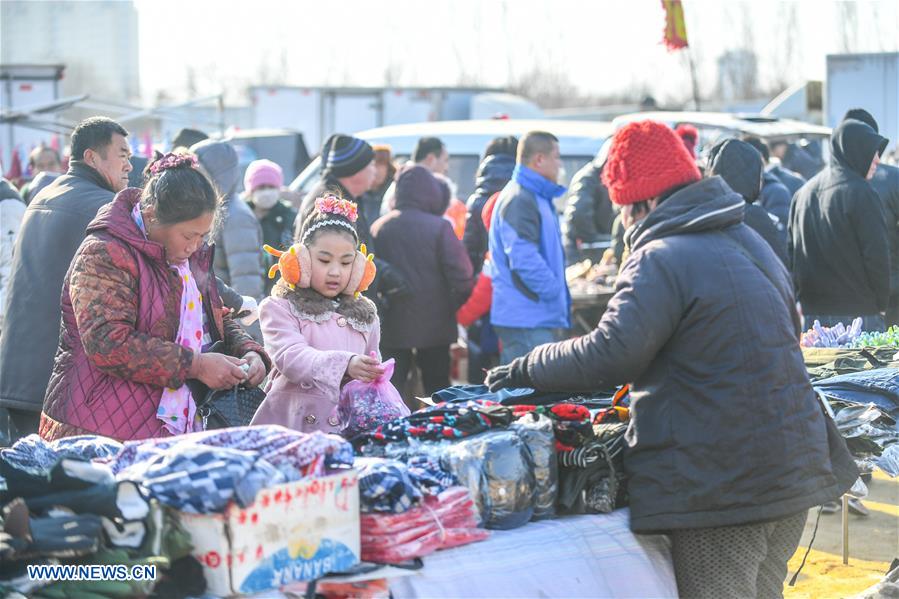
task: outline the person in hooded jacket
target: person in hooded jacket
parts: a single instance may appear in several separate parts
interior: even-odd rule
[[[756,203],[779,220],[778,230],[782,231],[785,239],[789,215],[789,211],[793,195],[804,184],[805,180],[778,166],[769,166],[770,152],[766,143],[757,137],[750,136],[742,139],[758,151],[763,161],[764,169],[762,188]],[[775,169],[782,171],[784,178],[791,181],[791,187],[787,186],[776,173]]]
[[[884,313],[889,305],[890,287],[890,261],[889,232],[882,201],[869,181],[873,176],[887,141],[868,125],[858,120],[848,119],[836,127],[831,138],[831,164],[807,182],[793,198],[789,223],[788,252],[798,298],[803,310],[806,330],[818,319],[823,326],[833,326],[839,322],[848,323],[858,316],[864,317],[863,328],[867,331],[881,331],[885,329]]]
[[[741,195],[746,202],[744,217],[744,223],[761,236],[769,245],[783,264],[787,265],[786,242],[785,231],[779,230],[776,224],[777,218],[772,216],[763,208],[755,203],[760,193],[763,177],[763,166],[762,157],[756,149],[746,142],[735,139],[726,139],[713,146],[708,157],[709,171],[711,175],[719,175],[731,189]]]
[[[890,239],[890,287],[891,291],[889,305],[886,315],[886,326],[899,325],[899,167],[892,165],[881,163],[877,167],[873,177],[870,182],[883,203]],[[878,124],[871,114],[863,109],[857,108],[847,111],[844,119],[856,119],[869,125],[875,132],[879,132]]]
[[[412,367],[413,354],[420,370],[426,396],[449,385],[450,345],[457,339],[456,310],[468,299],[474,284],[472,268],[464,247],[453,231],[452,223],[442,217],[449,203],[450,189],[423,166],[414,166],[400,175],[396,185],[396,207],[374,223],[372,233],[381,256],[401,272],[411,287],[411,293],[400,299],[382,321],[381,346],[384,359],[393,358],[397,361],[392,383],[406,396],[406,381]]]
[[[809,509],[843,494],[859,474],[838,431],[830,425],[809,381],[799,344],[800,327],[789,274],[768,245],[742,222],[747,203],[717,176],[702,180],[698,168],[672,130],[661,122],[632,122],[617,131],[603,177],[613,201],[622,207],[630,253],[617,280],[615,293],[595,330],[589,335],[542,346],[487,375],[490,389],[525,387],[541,390],[584,392],[630,382],[630,416],[625,437],[624,467],[628,477],[630,527],[636,533],[665,532],[670,536],[678,593],[684,597],[780,597],[789,559],[797,549]],[[638,223],[630,222],[634,213],[645,209],[649,213]]]
[[[481,271],[488,248],[488,234],[481,215],[484,206],[493,195],[501,191],[511,178],[515,165],[518,139],[512,136],[494,138],[488,145],[478,169],[475,180],[476,188],[466,202],[467,214],[463,242],[476,275]]]
[[[210,389],[227,389],[240,384],[259,385],[272,365],[264,351],[233,319],[223,317],[213,266],[215,249],[204,242],[211,230],[220,199],[208,178],[197,169],[195,156],[170,153],[151,164],[152,176],[143,190],[131,187],[120,192],[93,220],[67,274],[62,295],[62,330],[41,417],[40,436],[47,441],[78,435],[97,434],[123,441],[170,436],[204,429],[196,407],[201,398],[195,397],[187,380],[196,379]],[[218,341],[222,341],[227,354],[206,351]]]
[[[240,180],[239,158],[233,146],[225,141],[205,140],[191,146],[191,152],[196,155],[201,166],[224,198],[220,224],[215,231],[215,269],[218,276],[228,285],[243,296],[248,296],[260,301],[264,294],[264,276],[262,256],[262,232],[259,222],[249,206],[237,195],[237,187]],[[257,329],[254,336],[261,339]]]
[[[60,333],[60,297],[65,277],[77,249],[84,239],[86,228],[101,207],[111,202],[115,194],[126,187],[132,166],[129,160],[131,152],[127,139],[128,132],[116,122],[104,117],[91,117],[78,124],[71,135],[71,158],[67,173],[57,178],[34,198],[26,210],[16,242],[7,293],[3,334],[0,338],[0,409],[8,409],[13,433],[10,440],[38,431],[41,406],[50,376]]]
[[[582,245],[610,239],[612,228],[616,215],[613,205],[609,198],[608,192],[601,180],[601,173],[610,142],[606,142],[600,150],[596,158],[578,171],[572,179],[567,197],[562,226],[564,237],[567,262],[571,264],[588,257],[594,258],[597,263],[602,255],[603,250],[593,251],[582,250]]]

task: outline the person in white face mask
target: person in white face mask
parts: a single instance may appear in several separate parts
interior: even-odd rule
[[[293,242],[292,235],[292,228],[297,212],[288,204],[282,200],[283,173],[279,165],[269,160],[262,159],[252,162],[247,168],[244,179],[245,199],[258,219],[262,229],[263,243],[280,250],[287,250]],[[265,294],[269,294],[274,282],[265,275],[274,263],[272,256],[263,252],[259,247],[264,257],[265,267],[262,275],[265,280]]]

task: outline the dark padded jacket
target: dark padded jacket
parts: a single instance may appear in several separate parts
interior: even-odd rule
[[[463,242],[476,275],[481,271],[489,242],[488,233],[481,216],[482,211],[489,198],[503,189],[511,178],[515,165],[515,158],[509,155],[499,154],[486,157],[480,164],[476,177],[476,188],[467,201],[467,215],[466,224],[463,236]]]
[[[797,173],[785,168],[780,165],[773,165],[768,168],[766,172],[774,176],[788,189],[791,198],[805,183],[807,180]]]
[[[741,140],[729,139],[716,144],[711,150],[709,156],[709,167],[711,175],[720,175],[731,189],[741,195],[747,203],[744,218],[745,224],[758,233],[771,247],[783,264],[787,263],[785,234],[777,228],[775,221],[765,209],[755,203],[759,197],[762,187],[764,165],[761,156],[753,146]]]
[[[567,196],[562,225],[565,248],[569,256],[577,255],[578,242],[591,243],[598,241],[601,236],[610,236],[616,214],[607,189],[600,180],[602,165],[594,161],[588,163],[576,173],[571,182]]]
[[[819,315],[873,315],[886,311],[890,289],[889,233],[881,199],[865,177],[875,154],[883,151],[887,141],[866,124],[851,119],[843,121],[834,131],[831,140],[831,164],[806,183],[794,197],[790,213],[788,249],[798,299],[805,313]]]
[[[85,237],[86,226],[96,217],[98,209],[112,201],[115,194],[103,177],[94,169],[80,161],[74,160],[66,174],[57,178],[37,195],[26,210],[16,243],[8,290],[3,334],[0,338],[0,407],[40,412],[59,340],[62,313],[61,304],[63,284],[73,256]]]
[[[456,310],[468,299],[474,284],[471,265],[461,242],[455,235],[451,223],[442,216],[450,202],[448,192],[425,167],[417,166],[404,172],[396,182],[396,207],[373,224],[372,231],[379,254],[400,271],[411,287],[411,293],[397,301],[381,322],[381,346],[387,348],[427,348],[450,344],[457,339]]]
[[[838,437],[830,443],[821,407],[810,384],[799,346],[799,323],[788,272],[763,240],[742,223],[746,203],[717,176],[678,190],[627,234],[631,251],[616,282],[616,292],[594,332],[565,342],[540,346],[527,356],[527,369],[536,389],[584,391],[632,381],[631,416],[626,437],[625,467],[629,477],[631,529],[638,532],[737,525],[782,518],[837,498],[858,476],[844,443]]]
[[[786,237],[786,229],[789,217],[789,211],[793,193],[770,171],[766,171],[763,176],[762,187],[757,203],[761,207],[771,214],[775,216],[780,224],[778,230],[782,231],[783,238],[785,243]]]

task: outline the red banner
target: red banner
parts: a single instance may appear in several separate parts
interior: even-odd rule
[[[666,13],[666,23],[664,35],[664,42],[669,51],[677,50],[688,46],[687,34],[684,16],[683,6],[681,0],[661,0],[664,9]]]

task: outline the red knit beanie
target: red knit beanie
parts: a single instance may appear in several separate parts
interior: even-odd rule
[[[672,129],[660,122],[647,120],[628,123],[615,133],[607,161],[602,173],[603,182],[609,190],[612,201],[622,206],[651,199],[673,188],[701,180],[701,174],[694,160],[689,154],[681,139]]]

